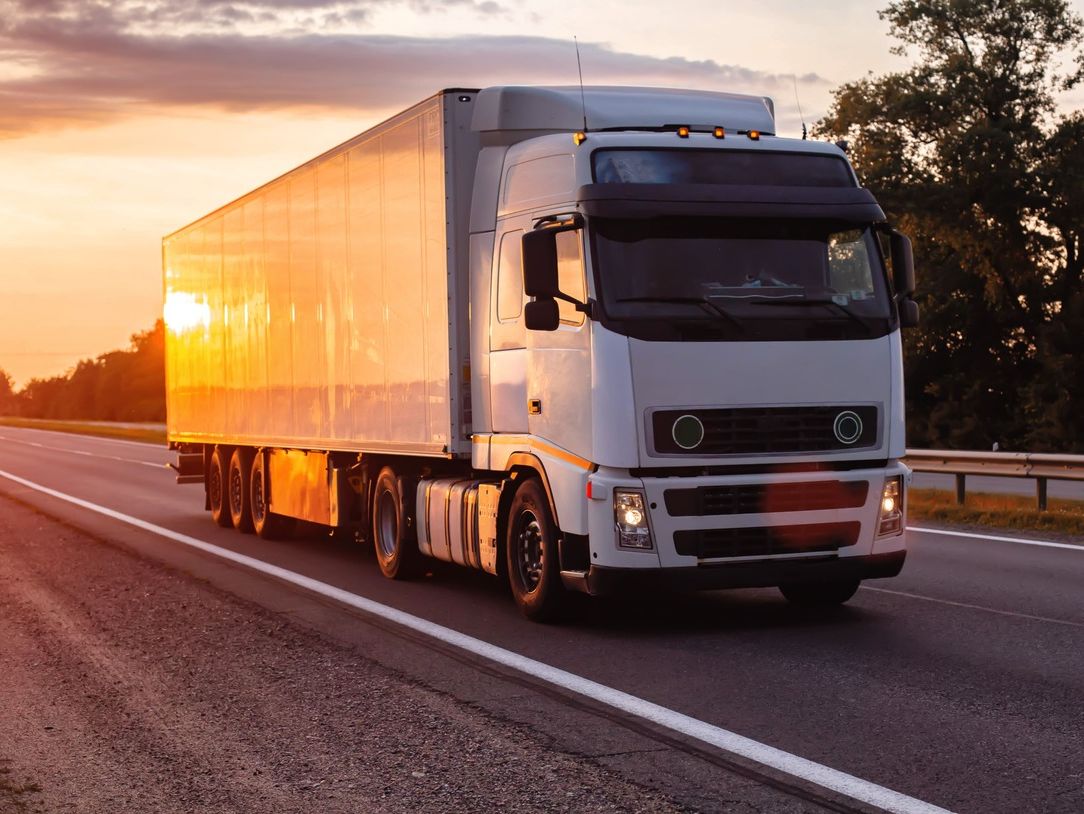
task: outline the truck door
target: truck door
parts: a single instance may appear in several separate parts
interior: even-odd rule
[[[590,327],[583,312],[579,311],[570,303],[559,301],[560,325],[556,331],[527,331],[527,377],[526,398],[529,406],[528,424],[532,435],[549,441],[569,451],[589,459],[592,451],[592,376],[590,356]],[[562,292],[582,301],[587,299],[582,230],[560,232],[556,235],[557,245],[559,286]]]
[[[528,429],[526,333],[522,315],[524,303],[521,244],[523,233],[522,229],[509,229],[501,234],[494,258],[494,272],[491,277],[490,350],[490,377],[493,431],[501,433],[527,433]]]

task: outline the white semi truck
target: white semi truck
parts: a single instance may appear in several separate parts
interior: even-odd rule
[[[503,576],[526,616],[543,621],[563,613],[570,592],[776,586],[794,603],[844,603],[863,579],[895,576],[905,559],[904,402],[900,329],[917,322],[910,242],[894,230],[837,145],[776,137],[771,99],[722,93],[642,88],[512,87],[443,91],[163,239],[169,440],[178,453],[178,481],[203,483],[214,522],[270,538],[287,533],[296,518],[357,533],[372,541],[380,570],[391,579],[410,578],[432,557]]]

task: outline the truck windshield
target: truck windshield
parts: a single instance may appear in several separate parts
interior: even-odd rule
[[[880,252],[870,229],[845,224],[814,221],[699,218],[658,218],[649,220],[595,219],[590,231],[604,322],[624,334],[650,340],[752,340],[861,339],[882,336],[892,330],[892,309]]]

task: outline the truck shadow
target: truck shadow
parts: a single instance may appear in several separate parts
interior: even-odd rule
[[[544,630],[578,629],[640,637],[687,633],[814,629],[840,630],[877,626],[883,614],[861,604],[861,592],[848,605],[822,608],[797,606],[787,602],[775,588],[709,591],[643,593],[602,597],[572,596],[567,617],[556,624],[541,626]],[[481,606],[491,618],[534,626],[519,615],[504,579],[432,559],[418,580],[393,586],[406,594],[431,593],[433,605],[448,607],[448,603]],[[331,537],[320,534],[292,541],[292,545],[320,545],[346,568],[353,562],[359,570],[380,578],[370,546],[342,536]]]

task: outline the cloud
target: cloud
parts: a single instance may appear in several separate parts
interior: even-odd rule
[[[15,0],[0,23],[0,61],[29,68],[0,81],[0,136],[13,137],[57,126],[93,124],[133,115],[150,109],[212,106],[228,111],[299,109],[376,112],[404,106],[446,86],[480,87],[492,84],[570,84],[576,80],[575,53],[570,42],[530,36],[487,36],[424,38],[327,31],[298,33],[297,16],[318,12],[328,20],[341,20],[352,11],[364,14],[383,0],[348,4],[331,0],[191,0],[166,4],[141,2],[99,5],[60,0]],[[600,43],[581,43],[584,75],[589,84],[665,84],[739,91],[790,91],[791,79],[734,66],[675,57],[664,59],[618,51]],[[199,15],[227,15],[238,22],[265,16],[271,29],[262,31],[256,22],[217,32],[172,33],[181,22]],[[501,10],[495,3],[469,0],[415,0],[430,11],[466,1],[482,15]],[[807,74],[799,82],[824,86],[822,78]]]

